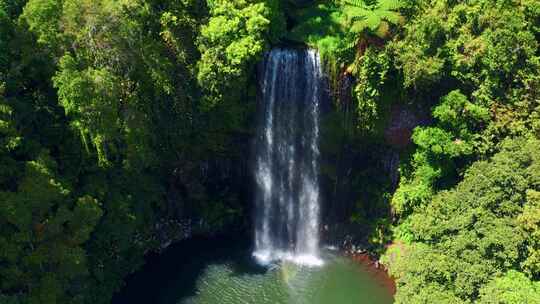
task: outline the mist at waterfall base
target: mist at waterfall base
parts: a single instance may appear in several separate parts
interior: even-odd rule
[[[259,73],[261,91],[255,154],[256,201],[255,212],[255,246],[254,257],[262,264],[269,264],[276,261],[291,261],[297,264],[313,266],[321,266],[323,262],[319,255],[319,218],[320,209],[318,177],[320,105],[326,90],[319,56],[315,50],[300,50],[276,48],[267,54]]]

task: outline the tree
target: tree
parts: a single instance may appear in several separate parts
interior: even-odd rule
[[[198,73],[197,77],[199,84],[207,94],[204,101],[207,108],[211,108],[222,100],[227,99],[238,99],[243,97],[236,94],[244,92],[247,80],[247,71],[252,70],[256,62],[261,59],[268,42],[276,41],[284,24],[283,18],[278,9],[279,2],[274,0],[263,1],[259,0],[245,0],[237,1],[213,0],[208,2],[210,16],[207,23],[202,27],[199,42],[199,49],[202,57],[198,63]]]
[[[16,191],[0,191],[0,198],[3,203],[0,207],[0,243],[3,249],[0,256],[2,262],[0,288],[5,291],[28,292],[28,303],[73,303],[72,299],[80,303],[80,287],[78,281],[87,279],[89,274],[86,253],[83,246],[89,239],[102,215],[102,211],[98,202],[90,196],[81,197],[74,201],[68,189],[57,180],[54,170],[56,163],[44,151],[38,160],[24,163],[24,171],[21,177],[17,180]]]
[[[458,89],[441,98],[440,104],[433,108],[432,115],[437,120],[434,126],[415,128],[412,138],[418,148],[412,157],[412,170],[404,173],[400,186],[393,199],[393,205],[397,214],[404,215],[411,214],[415,208],[427,204],[436,190],[452,184],[459,170],[459,166],[468,161],[480,144],[479,133],[484,125],[490,121],[490,114],[487,108],[474,104],[464,95]]]
[[[540,283],[531,281],[522,273],[512,270],[505,274],[504,276],[495,278],[492,281],[482,288],[480,300],[477,302],[480,304],[523,304],[536,303],[540,302]]]
[[[390,33],[390,26],[402,24],[404,19],[398,11],[407,6],[406,2],[395,0],[366,1],[362,0],[337,0],[333,1],[317,1],[314,5],[303,8],[292,15],[296,22],[296,26],[291,30],[287,37],[292,40],[306,43],[311,46],[319,49],[323,55],[327,55],[328,60],[335,60],[336,56],[342,60],[346,58],[344,54],[357,47],[358,57],[362,57],[369,45],[382,45],[381,39],[387,39]]]
[[[360,54],[362,56],[369,42],[369,36],[375,36],[381,39],[387,38],[389,34],[390,25],[397,25],[403,23],[403,17],[398,11],[406,6],[405,1],[393,0],[342,0],[342,10],[344,13],[349,34],[353,36],[354,45],[358,46]]]
[[[540,191],[530,190],[527,193],[527,202],[524,208],[524,212],[519,216],[518,221],[520,227],[526,232],[528,237],[526,242],[527,248],[527,258],[522,264],[523,269],[528,275],[537,280],[540,280]],[[534,170],[538,170],[538,168],[534,168]],[[538,182],[538,179],[533,182]]]
[[[500,152],[488,161],[480,161],[473,164],[466,172],[463,180],[454,189],[437,193],[429,203],[415,212],[402,224],[401,229],[407,229],[410,239],[403,252],[391,266],[392,273],[398,277],[398,293],[396,297],[397,303],[424,303],[430,296],[421,292],[426,288],[434,288],[445,291],[444,299],[450,295],[463,302],[474,301],[485,295],[485,303],[490,303],[493,294],[487,291],[508,283],[504,280],[491,283],[493,279],[509,271],[527,271],[529,264],[524,261],[536,261],[536,232],[538,228],[536,218],[530,214],[531,208],[535,208],[534,193],[539,190],[538,180],[540,173],[537,169],[540,159],[540,154],[537,148],[540,143],[537,139],[521,139],[505,140]],[[522,250],[529,244],[533,245],[526,253]],[[409,297],[417,298],[417,302],[408,302]],[[430,302],[437,302],[437,298],[431,298]],[[424,298],[418,298],[420,294],[424,294]],[[507,298],[512,298],[512,291]]]

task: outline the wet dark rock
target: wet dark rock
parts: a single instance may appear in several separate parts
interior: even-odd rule
[[[422,121],[418,114],[413,110],[401,105],[397,105],[392,107],[390,115],[389,123],[384,132],[386,142],[392,147],[398,149],[404,149],[413,141],[411,139],[414,128],[422,124]]]

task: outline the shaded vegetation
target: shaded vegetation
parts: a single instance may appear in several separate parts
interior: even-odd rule
[[[399,284],[396,303],[539,303],[540,259],[540,3],[535,0],[485,0],[463,1],[429,0],[346,0],[340,1],[216,0],[147,1],[143,0],[0,0],[0,303],[108,303],[127,275],[142,266],[145,253],[161,249],[162,223],[184,218],[210,229],[220,229],[249,217],[249,205],[225,177],[210,178],[210,168],[245,162],[257,96],[256,64],[274,44],[317,47],[324,60],[334,102],[323,119],[322,174],[332,215],[355,228],[382,257]],[[390,128],[402,111],[410,113],[413,126]],[[399,178],[391,177],[399,166]]]
[[[292,29],[293,37],[321,50],[327,59],[337,101],[338,119],[327,124],[328,138],[322,148],[328,157],[339,162],[349,154],[361,153],[367,167],[381,167],[368,156],[388,149],[399,154],[399,181],[395,190],[382,178],[388,171],[371,171],[369,176],[355,166],[349,177],[360,201],[349,211],[351,222],[369,222],[372,235],[369,240],[384,255],[383,259],[398,282],[397,303],[533,303],[538,301],[538,213],[537,205],[538,180],[537,174],[540,101],[539,5],[537,1],[435,1],[351,1],[319,2],[300,10],[297,26]],[[396,145],[395,137],[408,137],[406,130],[393,131],[390,127],[403,109],[415,114],[417,126],[411,133],[412,146]],[[325,174],[339,178],[336,168],[323,168]],[[353,53],[346,51],[351,43],[357,46]],[[393,215],[383,214],[388,203]],[[387,251],[382,245],[394,243]]]
[[[169,179],[176,174],[187,187],[186,201],[176,203],[190,206],[189,219],[217,227],[239,216],[241,209],[235,194],[213,192],[202,179],[190,183],[183,177],[212,156],[235,157],[241,148],[233,144],[233,134],[245,134],[247,118],[254,104],[248,76],[280,27],[278,3],[270,1],[143,1],[92,1],[48,0],[5,1],[0,4],[0,303],[108,303],[113,293],[121,287],[124,277],[139,267],[146,252],[160,248],[158,227],[177,212],[169,204]]]

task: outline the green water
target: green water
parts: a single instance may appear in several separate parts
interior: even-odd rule
[[[256,274],[239,274],[235,272],[234,267],[226,263],[224,264],[209,265],[198,281],[196,295],[188,298],[179,300],[178,304],[282,304],[381,304],[392,303],[391,298],[363,271],[355,264],[343,258],[334,258],[319,268],[306,268],[287,263],[277,266],[264,273]]]
[[[393,300],[389,292],[362,267],[348,259],[331,253],[324,253],[325,264],[321,267],[309,268],[286,263],[269,267],[262,267],[256,264],[251,256],[249,246],[236,240],[202,241],[181,244],[161,255],[152,258],[143,269],[128,280],[125,288],[113,300],[113,304],[134,304],[138,303],[167,304],[392,304]]]

